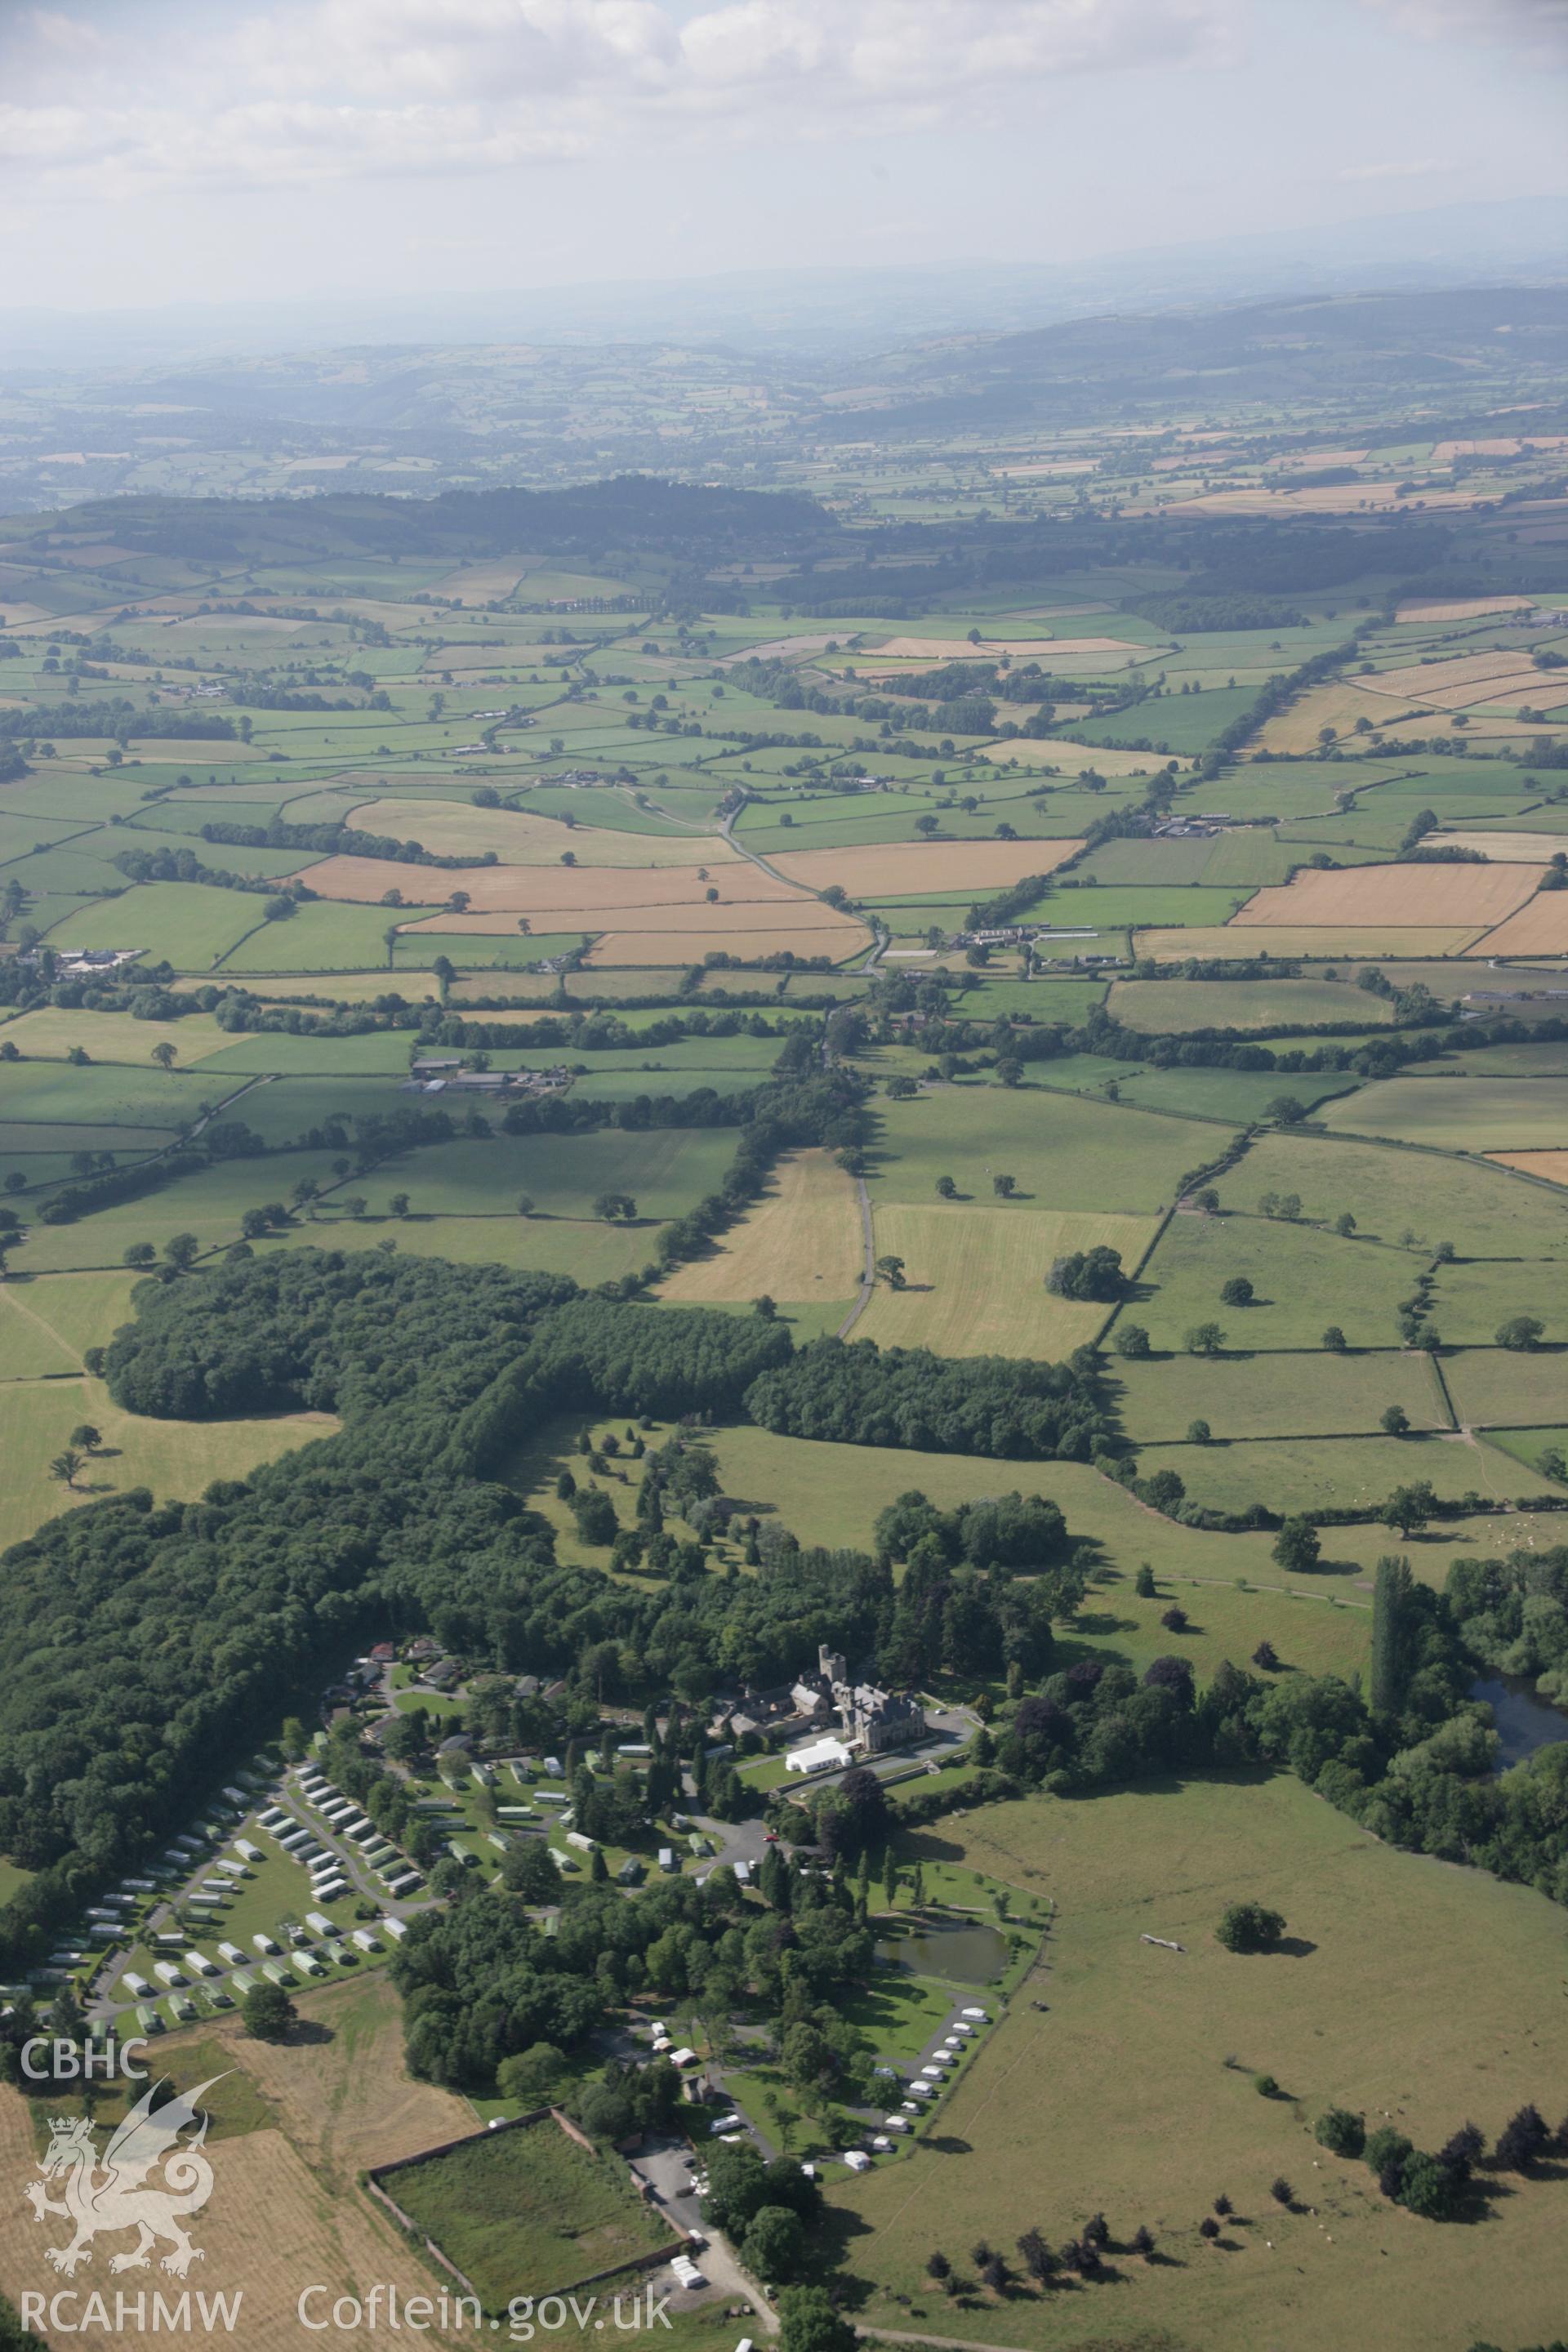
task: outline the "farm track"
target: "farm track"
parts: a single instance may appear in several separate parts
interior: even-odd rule
[[[838,1339],[846,1339],[870,1302],[875,1284],[875,1242],[871,1205],[864,1179],[856,1178],[856,1187],[862,1224],[865,1255],[860,1292],[854,1305],[835,1335]]]

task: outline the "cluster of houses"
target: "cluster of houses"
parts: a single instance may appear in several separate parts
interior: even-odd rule
[[[408,1078],[401,1084],[400,1092],[434,1096],[448,1092],[489,1095],[542,1095],[563,1091],[570,1085],[572,1071],[563,1064],[543,1070],[528,1069],[510,1072],[480,1071],[466,1067],[461,1055],[446,1057],[426,1057],[413,1063]]]

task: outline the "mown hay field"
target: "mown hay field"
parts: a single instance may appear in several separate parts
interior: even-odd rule
[[[1539,882],[1541,870],[1522,866],[1392,864],[1333,870],[1301,868],[1289,884],[1261,887],[1237,915],[1234,928],[1375,928],[1389,924],[1413,928],[1477,927],[1497,925],[1528,900]]]
[[[632,929],[643,935],[700,932],[724,935],[731,951],[751,952],[742,943],[752,932],[776,930],[823,935],[824,939],[852,944],[867,936],[864,924],[817,899],[786,895],[753,899],[744,895],[714,904],[705,903],[700,895],[689,900],[591,904],[573,911],[569,919],[574,929],[586,933]],[[432,931],[453,937],[517,934],[517,920],[510,915],[439,913],[405,928],[404,939]]]
[[[886,1346],[921,1347],[949,1358],[988,1354],[1056,1360],[1092,1339],[1111,1311],[1105,1303],[1058,1298],[1047,1289],[1046,1281],[1055,1259],[1102,1244],[1118,1250],[1128,1271],[1141,1259],[1157,1229],[1154,1218],[1014,1206],[879,1204],[874,1211],[875,1254],[903,1258],[907,1287],[897,1290],[879,1281],[854,1334]]]
[[[1518,1152],[1495,1152],[1486,1155],[1502,1165],[1555,1184],[1568,1186],[1568,1149]]]
[[[399,2299],[439,2294],[438,2284],[355,2183],[361,2171],[471,2129],[473,2116],[464,2103],[434,2086],[412,2083],[402,2065],[400,2005],[383,1972],[297,1996],[312,2031],[280,2046],[256,2042],[233,2020],[167,2035],[158,2044],[158,2063],[184,2088],[226,2067],[236,2071],[213,2092],[213,2196],[191,2228],[203,2257],[187,2282],[191,2289],[244,2297],[235,2339],[258,2352],[283,2352],[301,2340],[299,2295],[313,2284],[328,2290],[309,2306],[319,2316],[342,2294],[364,2298],[376,2282],[395,2284]],[[0,2285],[14,2302],[24,2291],[51,2294],[64,2284],[46,2263],[44,2248],[59,2241],[59,2226],[8,2230],[0,2251]],[[0,2173],[18,2209],[37,2153],[28,2103],[7,2088],[0,2092]],[[407,2336],[385,2325],[355,2328],[355,2340],[386,2352]],[[116,2331],[116,2341],[137,2352],[169,2339],[149,2326]],[[128,2236],[103,2241],[94,2270],[130,2243]],[[183,2291],[177,2283],[157,2278],[168,2304]]]
[[[769,852],[769,863],[792,882],[816,891],[837,885],[856,898],[882,895],[909,896],[955,890],[1000,891],[1030,876],[1050,872],[1082,846],[1080,840],[907,842],[854,847]]]
[[[1237,919],[1224,927],[1152,927],[1136,931],[1133,947],[1138,957],[1162,962],[1180,962],[1188,959],[1251,961],[1261,951],[1279,959],[1342,962],[1390,957],[1404,959],[1443,959],[1461,954],[1481,935],[1475,924],[1440,928],[1412,926],[1396,920],[1354,927],[1330,923],[1243,927]],[[1466,983],[1462,976],[1453,983],[1456,992]]]
[[[491,850],[503,864],[553,865],[569,850],[582,866],[629,866],[700,862],[710,866],[730,862],[740,856],[720,835],[651,835],[579,824],[568,826],[558,819],[502,809],[477,808],[451,801],[388,796],[357,804],[345,819],[355,829],[402,840],[415,840],[435,855],[480,857]]]
[[[871,936],[865,927],[846,917],[828,926],[812,919],[782,921],[770,910],[768,922],[757,928],[729,929],[689,916],[686,929],[610,929],[595,940],[584,961],[596,971],[603,967],[670,967],[700,963],[709,952],[726,952],[750,961],[788,952],[802,960],[826,955],[837,965],[871,945]]]
[[[854,1184],[829,1152],[811,1149],[789,1154],[777,1163],[763,1200],[716,1242],[711,1255],[680,1266],[662,1286],[661,1296],[674,1304],[690,1305],[746,1301],[765,1293],[787,1304],[848,1298],[859,1287],[864,1260],[861,1218]]]
[[[1331,2158],[1310,2138],[1313,2118],[1335,2103],[1395,2123],[1423,2147],[1438,2146],[1472,2114],[1490,2139],[1526,2099],[1554,2114],[1568,2095],[1568,2010],[1561,2000],[1562,1915],[1534,1893],[1381,1846],[1292,1778],[1237,1777],[1058,1803],[1041,1797],[989,1808],[904,1839],[902,1853],[982,1870],[1057,1904],[1048,1965],[1016,1995],[944,2104],[939,2129],[897,2165],[830,2189],[831,2205],[855,2219],[845,2245],[849,2270],[872,2288],[863,2323],[1010,2346],[1202,2345],[1206,2352],[1332,2352],[1370,2331],[1391,2348],[1545,2340],[1561,2327],[1563,2181],[1552,2167],[1489,2200],[1489,2262],[1477,2264],[1474,2230],[1424,2221],[1389,2207],[1364,2165]],[[1102,2209],[1111,2228],[1116,2284],[1039,2294],[1024,2286],[961,2313],[931,2291],[924,2264],[937,2246],[969,2277],[977,2239],[1007,2248],[1031,2225],[1058,2245]],[[1213,1937],[1219,1912],[1240,1898],[1281,1910],[1293,1941],[1267,1958],[1226,1954]],[[1140,2221],[1153,2230],[1164,2259],[1150,2265],[1121,2249]],[[1213,2247],[1196,2231],[1222,2189],[1237,2210]],[[1277,2176],[1292,2182],[1298,2209],[1285,2213],[1268,2194]],[[1255,2069],[1274,2074],[1284,2095],[1262,2099],[1249,2079]],[[1181,1945],[1175,1953],[1141,1941],[1145,1932]]]
[[[1568,953],[1568,892],[1552,891],[1540,894],[1471,946],[1466,952],[1491,956],[1560,956]]]
[[[412,909],[441,900],[458,891],[468,894],[473,917],[493,912],[575,916],[584,908],[618,908],[706,905],[706,891],[715,888],[723,903],[740,899],[799,903],[797,893],[750,863],[734,860],[710,870],[689,856],[687,862],[621,866],[496,865],[446,869],[348,856],[333,856],[306,868],[301,878],[324,898],[379,906],[388,888],[399,888]],[[437,923],[450,923],[452,918],[437,914]],[[397,920],[396,910],[388,910],[384,920]]]
[[[1393,1020],[1393,1007],[1377,997],[1344,983],[1313,977],[1290,980],[1210,982],[1163,981],[1115,982],[1108,998],[1108,1011],[1129,1028],[1152,1034],[1184,1034],[1210,1028],[1267,1032],[1280,1026],[1349,1022],[1373,1026]]]
[[[1381,1136],[1449,1150],[1501,1153],[1510,1149],[1568,1149],[1568,1078],[1456,1077],[1405,1077],[1385,1081],[1325,1105],[1315,1114],[1323,1124],[1338,1133]]]

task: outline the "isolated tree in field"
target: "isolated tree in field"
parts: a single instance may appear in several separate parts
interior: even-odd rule
[[[1306,1118],[1306,1107],[1296,1097],[1288,1094],[1282,1094],[1270,1099],[1266,1106],[1265,1115],[1280,1126],[1294,1126]]]
[[[1287,2209],[1292,2205],[1295,2192],[1289,2179],[1282,2175],[1277,2177],[1271,2184],[1270,2193],[1275,2201]]]
[[[595,1217],[605,1222],[623,1221],[628,1223],[635,1221],[637,1214],[637,1203],[631,1196],[621,1193],[606,1192],[598,1195],[592,1207]]]
[[[283,1989],[267,1979],[256,1984],[243,1999],[241,2015],[247,2033],[256,2039],[274,2042],[285,2040],[297,2017],[295,2006]]]
[[[1409,1433],[1411,1424],[1407,1414],[1403,1407],[1395,1403],[1385,1408],[1380,1416],[1380,1426],[1384,1433],[1394,1436],[1402,1436]]]
[[[152,1057],[165,1073],[169,1072],[177,1057],[177,1048],[166,1039],[159,1042],[152,1050]]]
[[[1303,1515],[1286,1517],[1271,1549],[1271,1559],[1289,1572],[1310,1573],[1318,1568],[1321,1553],[1321,1540],[1316,1526]]]
[[[153,1264],[156,1256],[155,1247],[150,1241],[130,1244],[123,1253],[123,1263],[132,1269],[142,1269]]]
[[[199,1254],[199,1243],[196,1236],[187,1232],[172,1235],[164,1245],[164,1255],[171,1265],[179,1271],[187,1270]]]
[[[1127,1360],[1140,1360],[1148,1358],[1151,1353],[1150,1336],[1146,1328],[1135,1323],[1118,1323],[1113,1334],[1112,1344],[1117,1353]]]
[[[74,1488],[76,1476],[85,1463],[81,1453],[68,1446],[52,1459],[48,1466],[52,1475],[60,1480],[68,1487]]]
[[[399,1219],[406,1218],[409,1213],[411,1205],[410,1197],[407,1193],[400,1192],[392,1195],[388,1202],[389,1213]]]
[[[1220,2222],[1212,2216],[1205,2216],[1199,2225],[1199,2234],[1206,2241],[1213,2242],[1220,2236]]]
[[[1173,1633],[1186,1631],[1189,1622],[1186,1612],[1177,1604],[1173,1603],[1162,1613],[1161,1623],[1165,1629]]]
[[[1210,1186],[1200,1189],[1193,1197],[1194,1205],[1208,1214],[1215,1213],[1219,1207],[1219,1196],[1216,1188]]]
[[[84,1423],[79,1425],[72,1431],[69,1442],[71,1447],[90,1454],[96,1452],[102,1444],[101,1433],[94,1424]]]
[[[1238,1954],[1268,1951],[1278,1946],[1287,1926],[1283,1915],[1256,1902],[1243,1901],[1227,1906],[1215,1931],[1216,1938],[1228,1950]]]
[[[917,1081],[909,1074],[897,1074],[886,1080],[885,1092],[889,1099],[907,1100],[914,1098],[919,1091]]]
[[[1189,1423],[1186,1434],[1186,1441],[1193,1444],[1206,1445],[1212,1442],[1212,1428],[1205,1419],[1196,1418]]]
[[[1227,1280],[1223,1286],[1220,1295],[1222,1303],[1232,1307],[1246,1307],[1253,1303],[1255,1296],[1253,1283],[1245,1276],[1236,1276]]]
[[[516,1204],[517,1212],[523,1219],[532,1215],[536,1205],[532,1196],[525,1192],[519,1194]]]
[[[1263,1672],[1277,1672],[1280,1664],[1278,1653],[1270,1641],[1265,1639],[1260,1641],[1252,1655],[1252,1663]]]
[[[994,1195],[1003,1199],[1010,1199],[1015,1194],[1016,1188],[1016,1181],[1014,1176],[1006,1174],[996,1174],[992,1179]]]
[[[1131,2241],[1132,2251],[1146,2260],[1152,2256],[1155,2251],[1156,2242],[1153,2234],[1146,2224],[1140,2224]]]
[[[752,1302],[753,1314],[760,1319],[770,1321],[777,1319],[778,1310],[775,1300],[769,1294],[760,1294]]]
[[[1535,1351],[1544,1333],[1545,1326],[1540,1318],[1527,1314],[1521,1314],[1505,1320],[1498,1328],[1495,1335],[1496,1342],[1500,1347],[1515,1351]]]
[[[1396,1486],[1379,1513],[1380,1521],[1406,1538],[1425,1527],[1436,1513],[1437,1502],[1434,1488],[1428,1480]]]
[[[895,1291],[905,1288],[905,1261],[898,1255],[888,1255],[876,1259],[874,1269],[875,1275]]]
[[[1189,1354],[1214,1358],[1222,1352],[1226,1342],[1226,1334],[1222,1327],[1211,1321],[1189,1328],[1184,1336],[1184,1347]]]
[[[1337,1325],[1329,1325],[1321,1334],[1321,1347],[1329,1352],[1345,1352],[1347,1346],[1346,1337],[1342,1328]]]
[[[944,1200],[952,1200],[957,1196],[958,1189],[954,1179],[950,1175],[943,1175],[936,1180],[935,1190],[939,1197]]]
[[[1135,1591],[1140,1598],[1157,1598],[1157,1587],[1152,1566],[1146,1562],[1140,1565],[1135,1577]]]
[[[1349,1238],[1354,1235],[1357,1229],[1357,1221],[1352,1213],[1346,1211],[1341,1213],[1335,1222],[1335,1231],[1341,1237]]]

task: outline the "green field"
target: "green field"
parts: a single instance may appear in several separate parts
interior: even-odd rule
[[[1529,1427],[1562,1419],[1568,1392],[1568,1360],[1560,1342],[1556,1347],[1528,1353],[1486,1347],[1462,1348],[1445,1357],[1442,1375],[1462,1422],[1479,1426]]]
[[[1203,2346],[1205,2352],[1338,2352],[1376,2316],[1384,2340],[1401,2346],[1543,2341],[1560,2324],[1561,2182],[1544,2175],[1490,2200],[1488,2232],[1503,2262],[1477,2268],[1473,2231],[1391,2214],[1368,2170],[1313,2147],[1310,2122],[1332,2103],[1396,2120],[1421,2146],[1437,2146],[1469,2114],[1492,2136],[1524,2099],[1558,2100],[1568,2065],[1560,1916],[1542,1896],[1382,1847],[1292,1779],[1177,1782],[1066,1804],[1038,1798],[988,1808],[903,1840],[902,1853],[981,1868],[1057,1906],[1046,1955],[943,2105],[941,2133],[893,2167],[831,2188],[860,2324],[1011,2347]],[[973,2285],[963,2307],[932,2292],[924,2265],[937,2247],[971,2280],[978,2239],[1006,2249],[1030,2226],[1057,2246],[1100,2210],[1110,2223],[1112,2284],[1038,2293],[1025,2281],[1001,2298]],[[1241,1958],[1220,1948],[1212,1930],[1226,1904],[1246,1897],[1282,1910],[1293,1940],[1278,1957]],[[1237,2210],[1212,2248],[1196,2227],[1222,2189]],[[1153,2230],[1163,2259],[1147,2263],[1126,2250],[1139,2222]],[[1271,2179],[1292,2182],[1300,2210],[1285,2215],[1268,2199]],[[1284,2095],[1260,2099],[1249,2078],[1261,2069],[1276,2075]],[[1174,1953],[1140,1940],[1145,1932],[1180,1945]],[[1020,2084],[1049,2084],[1049,2095],[1018,2095]]]
[[[1512,1151],[1568,1146],[1568,1078],[1548,1076],[1514,1078],[1455,1076],[1387,1080],[1324,1112],[1325,1123],[1341,1133],[1374,1136],[1453,1151]]]
[[[385,2189],[476,2286],[485,2310],[502,2313],[518,2294],[542,2295],[571,2286],[669,2242],[670,2230],[657,2210],[642,2203],[621,2160],[612,2153],[592,2155],[552,2123],[542,2122],[485,2136],[425,2161],[395,2170],[385,2178]]]
[[[220,1423],[186,1423],[146,1419],[126,1413],[112,1402],[101,1382],[85,1379],[14,1380],[0,1383],[0,1450],[7,1467],[0,1505],[0,1549],[23,1538],[58,1512],[145,1485],[161,1499],[196,1497],[215,1478],[234,1476],[333,1431],[337,1423],[327,1414],[305,1414]],[[103,1447],[86,1461],[71,1491],[52,1476],[47,1465],[66,1447],[75,1426],[92,1423],[102,1433]]]
[[[1346,1139],[1270,1134],[1256,1139],[1237,1165],[1215,1181],[1223,1207],[1252,1210],[1265,1192],[1299,1194],[1305,1218],[1331,1222],[1344,1211],[1354,1215],[1362,1237],[1397,1243],[1408,1233],[1411,1246],[1429,1252],[1447,1238],[1467,1255],[1530,1258],[1568,1255],[1568,1198],[1497,1169],[1429,1153],[1396,1151]]]
[[[1387,1348],[1398,1339],[1397,1307],[1412,1291],[1413,1269],[1405,1253],[1259,1214],[1207,1216],[1183,1213],[1171,1220],[1142,1276],[1139,1294],[1123,1310],[1123,1318],[1144,1325],[1156,1349],[1181,1351],[1189,1329],[1213,1321],[1223,1327],[1226,1349],[1238,1352],[1317,1347],[1327,1326],[1338,1325],[1354,1348]],[[1237,1276],[1253,1284],[1253,1304],[1227,1307],[1220,1294]]]
[[[1245,1354],[1212,1359],[1185,1356],[1143,1361],[1110,1359],[1112,1388],[1127,1433],[1137,1443],[1182,1440],[1194,1419],[1206,1420],[1216,1438],[1300,1437],[1371,1433],[1387,1405],[1400,1404],[1415,1428],[1447,1426],[1448,1418],[1429,1359],[1420,1351],[1382,1348],[1368,1353],[1331,1354],[1316,1349],[1258,1358]]]
[[[1044,1090],[988,1087],[981,1097],[969,1087],[942,1087],[914,1101],[877,1105],[878,1138],[868,1163],[874,1205],[884,1200],[922,1203],[934,1200],[937,1177],[952,1174],[962,1194],[989,1204],[995,1173],[1014,1174],[1019,1199],[1039,1207],[1149,1215],[1173,1201],[1181,1177],[1213,1159],[1225,1145],[1223,1130]]]

